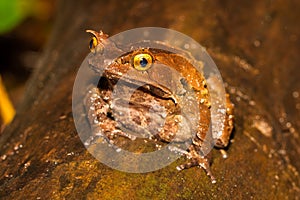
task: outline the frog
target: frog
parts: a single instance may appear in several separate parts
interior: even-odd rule
[[[211,109],[210,95],[204,75],[196,69],[190,59],[177,52],[171,47],[162,49],[158,47],[165,44],[160,44],[156,47],[144,45],[139,48],[135,49],[130,48],[126,51],[113,44],[111,49],[105,49],[108,42],[108,35],[101,31],[87,30],[88,33],[92,34],[92,38],[89,44],[89,48],[92,54],[102,53],[104,51],[108,51],[113,55],[121,55],[108,62],[90,59],[89,62],[90,67],[101,75],[98,85],[89,89],[85,102],[88,119],[93,131],[93,137],[89,138],[85,145],[91,144],[96,137],[104,138],[107,143],[113,144],[116,138],[122,137],[127,139],[133,141],[140,137],[163,143],[178,142],[183,142],[190,139],[186,150],[175,148],[173,150],[184,154],[188,161],[176,167],[179,171],[197,166],[202,167],[213,183],[217,181],[210,170],[210,156],[203,153],[201,148],[210,129]],[[231,133],[233,129],[233,110],[234,106],[231,102],[228,94],[226,94],[226,111],[224,123],[224,128],[221,135],[217,138],[215,146],[222,149],[228,146]],[[185,112],[193,113],[196,110],[199,114],[194,116],[196,120],[189,120],[183,111],[183,103]],[[114,86],[121,85],[116,94]],[[193,133],[192,139],[186,132]]]

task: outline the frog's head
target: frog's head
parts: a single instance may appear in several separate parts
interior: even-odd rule
[[[94,54],[89,63],[96,72],[101,72],[101,75],[109,79],[121,80],[134,85],[143,87],[159,96],[166,97],[174,99],[174,96],[183,95],[187,90],[192,88],[197,91],[207,91],[205,81],[203,75],[197,71],[189,59],[176,49],[167,46],[161,43],[150,43],[146,41],[141,41],[140,43],[122,47],[109,40],[108,36],[101,31],[99,32],[88,30],[86,31],[94,35],[93,36],[90,42],[90,49]]]
[[[179,81],[180,86],[177,84],[175,76],[176,77],[181,75],[169,66],[168,66],[158,60],[158,55],[156,50],[149,48],[145,48],[141,47],[132,51],[127,52],[116,58],[114,62],[106,68],[107,74],[111,77],[116,77],[131,84],[142,87],[161,97],[172,98],[176,102],[174,95],[174,91],[183,86],[181,84]]]

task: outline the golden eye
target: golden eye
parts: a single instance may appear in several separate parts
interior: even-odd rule
[[[98,44],[98,41],[96,37],[92,37],[92,38],[89,44],[89,48],[93,53],[95,49],[95,48]]]
[[[134,56],[133,61],[133,65],[135,69],[143,71],[149,69],[151,67],[153,60],[151,55],[147,54],[138,54]]]

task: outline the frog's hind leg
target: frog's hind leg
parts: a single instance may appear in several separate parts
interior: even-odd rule
[[[176,169],[180,171],[186,169],[196,166],[201,166],[199,167],[203,168],[206,173],[211,179],[212,183],[216,183],[216,180],[212,173],[210,168],[210,164],[208,156],[203,156],[199,155],[199,154],[194,148],[190,148],[188,153],[187,151],[183,154],[187,155],[185,156],[191,161],[189,162],[176,167]]]
[[[136,137],[132,135],[130,135],[118,129],[116,129],[116,125],[117,126],[115,121],[109,117],[110,108],[108,103],[103,100],[100,95],[99,89],[95,87],[90,89],[86,97],[85,102],[86,107],[87,111],[88,119],[90,123],[92,131],[92,136],[84,143],[89,144],[95,143],[96,140],[100,137],[101,137],[110,144],[114,144],[113,139],[117,136],[122,136],[135,141]]]

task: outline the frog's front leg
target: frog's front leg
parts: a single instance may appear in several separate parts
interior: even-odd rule
[[[119,129],[117,128],[117,124],[113,118],[109,117],[111,112],[110,104],[108,103],[110,100],[110,95],[106,95],[105,100],[101,97],[99,89],[95,87],[90,89],[86,97],[85,102],[88,118],[89,121],[91,126],[92,132],[92,136],[86,141],[86,145],[88,145],[95,142],[96,138],[101,137],[105,139],[109,144],[113,143],[113,139],[117,136],[121,136],[134,140],[137,138],[135,136],[125,133]]]

